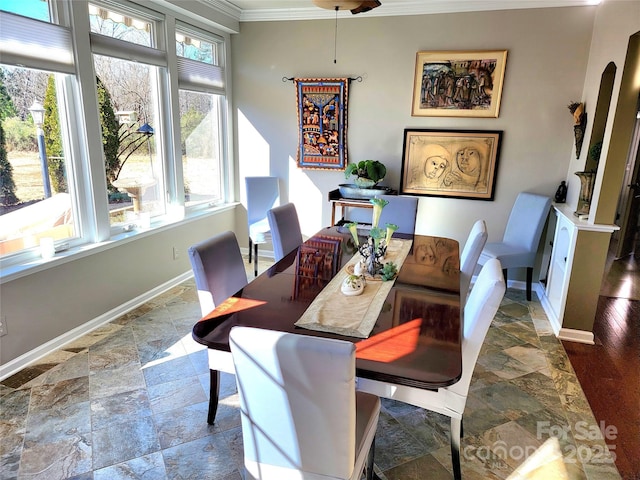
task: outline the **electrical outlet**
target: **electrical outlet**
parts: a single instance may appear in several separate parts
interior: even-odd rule
[[[177,247],[173,247],[173,259],[175,260],[179,259],[180,255],[179,249]]]
[[[0,319],[0,337],[6,335],[7,335],[8,331],[7,330],[7,322],[6,317],[4,314]]]

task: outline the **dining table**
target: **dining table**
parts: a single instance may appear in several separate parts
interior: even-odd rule
[[[240,325],[300,334],[342,339],[353,342],[356,347],[356,375],[358,379],[371,379],[391,385],[401,385],[430,390],[452,385],[460,379],[462,372],[462,312],[460,305],[459,243],[453,239],[427,235],[410,235],[393,233],[392,242],[402,242],[407,255],[401,261],[395,278],[389,281],[365,275],[365,293],[369,290],[369,297],[346,296],[341,291],[342,278],[355,274],[354,269],[360,254],[353,235],[345,226],[330,226],[322,229],[253,280],[198,321],[191,330],[194,340],[208,348],[211,377],[208,424],[214,423],[218,402],[220,371],[234,373],[229,344],[229,334],[232,328]],[[358,308],[366,308],[370,326],[363,331],[353,328],[341,329],[340,322],[353,323]],[[325,309],[331,325],[326,328],[314,319]],[[367,242],[367,230],[358,230],[358,243]],[[304,318],[312,318],[306,324]]]

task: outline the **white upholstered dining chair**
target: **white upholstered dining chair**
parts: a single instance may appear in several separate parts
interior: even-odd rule
[[[278,261],[303,243],[301,231],[296,209],[294,203],[289,203],[270,209],[267,213],[268,222],[271,230],[275,261]]]
[[[526,299],[531,302],[532,280],[537,251],[542,233],[551,205],[551,197],[527,192],[521,192],[517,196],[508,219],[502,242],[487,242],[478,260],[478,265],[484,265],[490,258],[497,258],[501,262],[504,272],[505,281],[507,281],[507,270],[513,268],[526,267]]]
[[[457,480],[461,479],[460,456],[460,445],[463,414],[472,376],[480,350],[488,330],[502,300],[506,289],[500,262],[496,259],[490,259],[483,267],[471,291],[464,308],[464,315],[462,349],[462,374],[460,380],[452,385],[435,390],[427,390],[409,386],[389,384],[364,378],[358,378],[358,389],[383,397],[389,398],[407,403],[448,416],[451,420],[451,430],[450,434],[452,459],[454,476]]]
[[[279,205],[279,181],[277,177],[269,176],[258,176],[256,177],[246,177],[245,179],[247,206],[248,234],[249,238],[249,264],[254,260],[254,275],[258,276],[258,245],[270,242],[271,238],[270,230],[267,217],[267,212],[272,208]]]
[[[355,391],[355,345],[347,341],[238,326],[230,330],[230,347],[236,372],[236,379],[240,402],[246,480],[319,479],[342,479],[359,480],[365,467],[368,480],[373,478],[374,442],[381,402],[377,396]]]
[[[477,220],[472,227],[464,246],[460,258],[460,291],[461,305],[464,305],[468,296],[472,277],[476,269],[480,255],[485,244],[488,236],[485,220]]]

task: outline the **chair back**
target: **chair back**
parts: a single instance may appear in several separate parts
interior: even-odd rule
[[[378,195],[377,197],[385,200],[389,203],[382,209],[378,227],[385,229],[385,223],[389,223],[398,225],[397,233],[410,234],[414,234],[415,230],[416,218],[418,203],[418,198],[410,196],[386,195]]]
[[[227,231],[189,247],[188,253],[195,279],[201,311],[203,316],[207,314],[223,301],[247,285],[247,276],[239,246],[235,235],[232,231]]]
[[[245,179],[247,206],[247,215],[250,237],[252,233],[252,226],[261,223],[265,226],[264,231],[268,225],[266,218],[268,211],[272,208],[279,205],[279,181],[278,177],[268,176],[260,176],[258,177],[246,177]],[[253,238],[252,240],[260,242],[260,238]]]
[[[267,213],[268,222],[271,230],[275,261],[277,261],[301,245],[303,241],[296,209],[294,203],[288,203],[284,205],[270,209]]]
[[[477,220],[472,227],[461,254],[460,261],[460,283],[461,305],[465,305],[468,294],[470,283],[478,262],[481,252],[485,245],[488,235],[485,220]]]
[[[469,295],[464,308],[464,314],[462,350],[463,363],[461,380],[447,388],[452,391],[466,397],[468,393],[469,387],[478,356],[488,330],[504,296],[506,288],[500,261],[494,258],[487,261],[484,265]]]
[[[522,247],[525,251],[529,252],[531,257],[530,263],[533,264],[542,232],[551,206],[551,197],[536,194],[528,192],[520,192],[517,197],[512,208],[507,224],[503,238],[503,243],[509,245]]]
[[[237,326],[230,331],[230,347],[236,372],[236,379],[240,401],[245,467],[251,478],[270,479],[295,478],[350,478],[354,468],[356,445],[355,345],[347,341]],[[294,475],[292,471],[306,473]]]

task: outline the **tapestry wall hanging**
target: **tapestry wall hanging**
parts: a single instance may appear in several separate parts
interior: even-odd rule
[[[344,170],[347,162],[346,134],[347,126],[348,78],[321,78],[319,79],[295,79],[298,114],[299,142],[298,146],[297,161],[299,168],[329,169]]]

